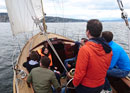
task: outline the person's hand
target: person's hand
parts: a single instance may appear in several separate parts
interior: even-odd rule
[[[59,70],[58,72],[57,70],[56,73],[60,74]]]
[[[68,78],[68,79],[72,79],[72,78],[69,73],[70,72],[66,73],[66,74]]]
[[[69,44],[72,46],[73,46],[76,44],[74,43]]]
[[[57,70],[57,67],[54,67],[55,70]]]
[[[69,67],[67,68],[71,68],[71,65],[70,64],[66,65]]]

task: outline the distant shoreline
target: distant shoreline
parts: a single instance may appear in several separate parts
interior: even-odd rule
[[[61,23],[66,22],[87,22],[87,20],[79,19],[66,18],[58,17],[46,16],[45,18],[46,22],[51,22],[51,23],[55,22],[53,23],[58,22],[63,22]],[[9,22],[9,18],[7,13],[0,13],[0,22]]]
[[[47,23],[58,23],[71,22],[87,22],[87,20],[79,19],[68,18],[56,17],[50,16],[46,16],[45,19]],[[9,22],[9,18],[7,13],[0,13],[0,22]],[[103,22],[123,22],[124,20],[120,18],[121,19],[117,18],[117,19],[112,20],[114,19],[104,20],[100,20]],[[130,17],[129,20],[130,22]]]

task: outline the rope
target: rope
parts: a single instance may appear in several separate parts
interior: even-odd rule
[[[128,41],[129,53],[129,58],[130,56],[130,28],[128,20],[128,14],[124,11],[124,7],[122,1],[123,0],[117,0],[119,7],[121,11],[121,18],[124,19],[125,23],[128,28],[129,32],[128,33]]]
[[[43,33],[43,34],[47,40],[48,43],[57,57],[63,67],[68,74],[68,71],[64,65],[58,54],[55,49],[48,37],[46,33]]]
[[[124,19],[125,22],[127,27],[128,27],[129,31],[130,29],[128,21],[128,15],[124,10],[123,4],[121,0],[117,0],[119,7],[121,11],[121,18]]]
[[[39,25],[39,27],[44,36],[44,35],[49,45],[49,44],[56,56],[56,55],[62,66],[63,66],[64,69],[65,69],[65,71],[68,73],[68,71],[67,70],[66,67],[64,65],[58,54],[56,51],[50,40],[49,39],[46,33],[46,24],[45,24],[45,19],[43,18],[43,27],[41,26],[40,21],[37,17],[36,18],[33,18],[34,22],[36,25]],[[42,10],[43,11],[43,15],[44,15],[43,4],[42,0],[41,0]],[[43,30],[45,33],[43,33]],[[45,27],[43,28],[43,27]]]
[[[34,15],[31,13],[31,9],[30,11],[27,0],[25,0],[26,7],[30,14],[30,15]],[[36,16],[32,3],[32,2],[33,1],[29,0],[30,3],[33,11],[34,11],[35,16]]]
[[[20,8],[18,7],[19,13],[19,17],[20,16],[23,21],[24,19],[24,18],[21,13],[22,13]],[[17,0],[17,2],[18,6],[20,6],[21,5],[19,1]],[[25,29],[22,23],[21,27]]]
[[[64,65],[58,54],[55,49],[48,37],[45,31],[45,33],[42,32],[44,31],[41,25],[39,24],[38,24],[41,31],[45,37],[48,43],[52,49],[58,59],[63,67],[68,74],[68,71]]]
[[[62,12],[63,16],[62,14],[63,18],[63,23],[64,21],[63,26],[63,35],[66,36],[65,25],[65,24],[64,20],[65,22],[64,17],[65,19],[64,11],[64,7],[63,0],[62,1]]]
[[[53,0],[53,4],[55,12],[56,12],[56,16],[58,15],[57,12],[57,11],[54,0]],[[58,18],[56,17],[56,21],[58,21]]]

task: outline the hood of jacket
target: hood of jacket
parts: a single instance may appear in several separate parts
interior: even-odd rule
[[[89,40],[86,44],[86,45],[98,55],[106,55],[104,54],[109,53],[113,50],[111,48],[106,41],[102,38],[93,38]]]

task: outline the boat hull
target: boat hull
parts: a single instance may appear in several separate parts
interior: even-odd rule
[[[18,59],[18,60],[14,69],[14,73],[13,84],[13,93],[33,93],[33,88],[29,88],[26,82],[27,76],[26,77],[22,79],[21,76],[18,71],[21,70],[23,70],[27,75],[29,74],[27,70],[25,70],[27,69],[23,67],[23,63],[27,61],[27,57],[29,56],[29,50],[30,50],[37,45],[42,42],[46,40],[45,36],[41,33],[38,33],[38,34],[34,36],[30,39],[29,40],[25,45],[22,50],[22,51],[19,56]],[[56,38],[68,40],[72,40],[70,39],[69,39],[63,36],[52,33],[48,33],[47,36],[49,38]],[[37,50],[41,48],[43,46],[40,46],[36,48],[33,50]]]

